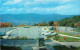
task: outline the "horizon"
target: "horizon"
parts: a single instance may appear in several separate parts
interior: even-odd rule
[[[0,14],[0,15],[28,15],[28,14],[35,14],[35,15],[63,15],[63,14],[39,14],[39,13],[27,13],[27,14]],[[77,15],[77,16],[80,15],[80,14],[73,14],[75,16]],[[64,15],[65,15],[65,14]],[[67,14],[68,15],[68,14]]]

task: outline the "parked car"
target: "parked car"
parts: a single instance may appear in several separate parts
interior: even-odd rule
[[[44,35],[56,35],[58,33],[54,32],[47,31],[42,33]]]
[[[49,30],[53,30],[53,27],[48,27]]]

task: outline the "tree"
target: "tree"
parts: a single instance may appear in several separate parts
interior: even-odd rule
[[[58,26],[58,22],[56,22],[58,21],[54,22],[54,26]]]
[[[9,22],[5,24],[7,24],[7,27],[12,27],[12,24]]]
[[[2,22],[0,22],[0,27],[2,27]]]
[[[49,26],[53,26],[54,22],[53,21],[49,21],[48,24]]]
[[[77,25],[80,26],[80,21],[78,21]]]
[[[41,24],[38,24],[38,26],[41,26]]]
[[[0,22],[0,27],[12,27],[12,24],[8,22],[9,23],[4,23]]]
[[[72,19],[68,19],[70,20],[67,22],[71,23],[72,21]]]
[[[77,22],[75,22],[74,26],[76,29],[78,25]]]
[[[57,32],[57,30],[58,22],[56,22],[58,21],[54,22],[54,31]]]
[[[17,25],[13,26],[15,27],[19,26]]]
[[[45,21],[43,21],[42,26],[45,26]]]
[[[36,26],[35,22],[33,25],[34,26]]]
[[[77,29],[79,29],[80,31],[80,21],[78,21],[78,24]]]
[[[20,24],[20,26],[27,26],[24,24]]]

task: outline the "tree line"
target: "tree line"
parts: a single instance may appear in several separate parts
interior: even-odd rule
[[[0,27],[12,27],[13,25],[9,22],[6,23],[0,22]]]
[[[58,25],[58,22],[57,21],[53,22],[55,21],[49,21],[47,24],[44,20],[42,23],[35,24],[34,22],[33,26],[51,26]]]
[[[74,27],[80,29],[80,15],[76,16],[75,16],[68,18],[63,19],[59,21],[58,20],[59,26],[63,26]]]
[[[49,21],[47,24],[44,20],[42,23],[35,24],[34,22],[34,26],[53,26],[58,25],[56,26],[61,26],[74,27],[80,29],[80,14],[79,16],[75,16],[68,18],[63,19],[58,21]]]

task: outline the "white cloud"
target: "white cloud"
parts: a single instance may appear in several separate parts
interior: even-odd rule
[[[19,11],[22,11],[23,9],[24,8],[19,8],[18,12]]]
[[[77,8],[77,6],[72,4],[68,4],[66,5],[59,6],[55,8],[54,7],[54,11],[58,14],[62,14],[67,15],[68,14],[69,15],[74,14],[75,15],[79,14],[80,10],[79,11],[80,8]]]
[[[67,5],[62,5],[54,8],[54,9],[59,10],[68,9],[74,6],[75,5],[65,4]]]
[[[14,12],[19,13],[24,9],[22,8],[7,8],[6,11],[9,12]]]
[[[37,2],[33,2],[28,1],[24,2],[25,7],[26,5],[30,5],[35,3]]]
[[[43,8],[35,7],[31,9],[29,9],[28,8],[27,13],[41,13],[45,14],[46,13],[50,13],[54,12],[54,8]],[[55,11],[55,13],[56,13],[56,12]]]
[[[73,0],[36,0],[32,1],[26,1],[23,3],[24,7],[28,7],[35,6],[35,5],[39,6],[43,5],[41,6],[45,6],[48,5],[49,7],[48,3],[49,4],[53,5],[52,4],[55,6],[57,4],[58,5],[59,4],[63,4],[71,1]],[[40,5],[40,4],[41,4],[41,5]]]
[[[19,3],[23,0],[8,0],[8,1],[3,4],[4,5],[6,5],[13,4]]]
[[[35,7],[31,9],[26,10],[29,12],[27,13],[31,12],[35,13],[34,12],[46,14],[53,13],[57,14],[55,13],[60,14],[66,14],[64,15],[69,14],[78,14],[79,12],[79,10],[80,8],[77,8],[76,5],[75,5],[65,4],[67,5],[62,5],[57,7],[53,7],[49,8],[51,7],[45,8]]]
[[[23,11],[23,8],[18,8],[17,11],[19,13]]]
[[[8,8],[7,11],[16,11],[16,8]]]
[[[68,2],[73,0],[35,0],[35,2],[58,2],[63,3]]]
[[[78,12],[79,12],[79,6],[78,6],[80,3],[78,3],[79,0],[76,0],[78,2],[75,2],[75,0],[13,0],[8,0],[8,1],[3,4],[5,5],[1,5],[5,7],[6,4],[8,8],[9,6],[10,8],[5,9],[7,8],[3,8],[8,11],[6,12],[10,11],[8,12],[13,12],[16,13],[14,12],[19,13],[36,13],[34,12],[39,13],[53,13],[64,14],[68,14],[69,12],[73,13]],[[20,3],[21,4],[16,4],[16,3]],[[75,4],[74,5],[74,3],[75,3]],[[12,5],[9,5],[10,4]],[[16,8],[13,8],[14,7]],[[3,10],[3,12],[4,12],[4,11]],[[74,11],[75,11],[76,12],[74,12]]]

